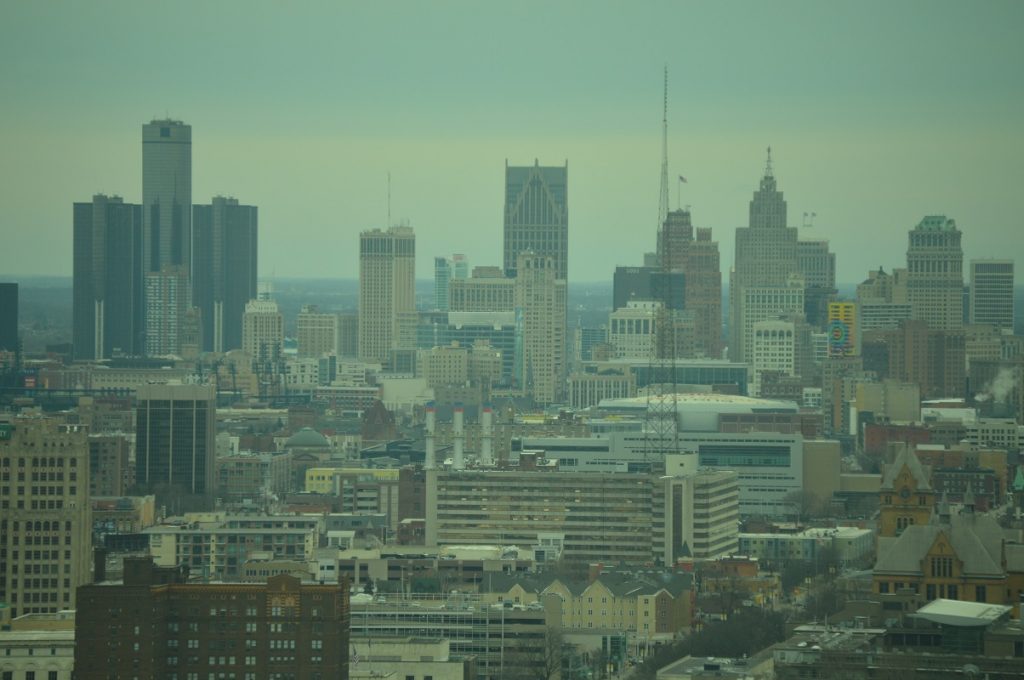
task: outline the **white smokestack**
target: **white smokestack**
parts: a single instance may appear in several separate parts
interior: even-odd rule
[[[484,466],[488,466],[493,464],[493,455],[492,451],[493,441],[493,412],[490,406],[485,406],[482,411],[481,420],[480,464]]]
[[[429,402],[426,408],[426,426],[425,449],[424,469],[429,470],[435,469],[436,464],[435,457],[435,429],[436,411],[433,402]]]
[[[460,470],[465,469],[464,458],[464,411],[461,403],[457,403],[454,408],[453,421],[453,469]]]

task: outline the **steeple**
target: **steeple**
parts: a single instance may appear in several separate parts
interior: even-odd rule
[[[771,148],[769,145],[767,148],[767,158],[765,172],[765,177],[769,178],[773,177],[772,165],[771,152]]]

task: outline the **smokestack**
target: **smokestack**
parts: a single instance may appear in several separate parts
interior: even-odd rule
[[[93,550],[93,583],[100,583],[106,580],[106,566],[107,552],[106,548],[97,546]]]
[[[492,451],[493,441],[493,412],[491,406],[484,406],[481,417],[481,434],[480,457],[480,464],[484,466],[489,466],[493,464],[493,455]]]
[[[436,412],[434,402],[429,402],[426,407],[426,428],[425,447],[424,470],[434,470],[436,465],[435,456],[435,430]]]
[[[462,403],[456,403],[454,407],[453,422],[453,444],[454,448],[453,459],[453,469],[457,470],[461,470],[465,468],[464,459],[464,411]]]

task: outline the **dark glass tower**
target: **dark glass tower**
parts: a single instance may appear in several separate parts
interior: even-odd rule
[[[142,309],[143,284],[142,275],[142,206],[124,203],[118,196],[95,195],[91,203],[75,203],[73,207],[73,352],[75,359],[88,360],[108,358],[115,354],[137,355],[143,352],[144,332]]]
[[[567,165],[560,167],[541,167],[536,161],[534,166],[520,167],[509,167],[506,161],[506,186],[504,220],[504,268],[506,276],[515,278],[517,257],[522,253],[530,252],[540,256],[548,256],[554,260],[556,279],[567,280],[568,240],[567,179]]]
[[[240,205],[235,198],[215,197],[210,205],[197,205],[193,207],[193,301],[201,309],[203,334],[202,351],[223,352],[242,348],[242,319],[246,303],[257,297],[257,210],[256,206]]]
[[[18,351],[18,283],[0,283],[0,350],[13,351]]]

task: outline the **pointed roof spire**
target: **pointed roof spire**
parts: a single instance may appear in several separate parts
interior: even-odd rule
[[[767,158],[765,172],[765,177],[773,177],[772,163],[771,154],[771,149],[770,144],[767,148]]]

